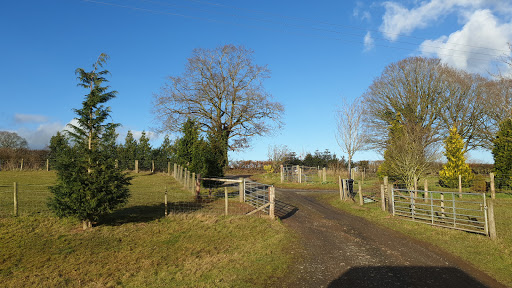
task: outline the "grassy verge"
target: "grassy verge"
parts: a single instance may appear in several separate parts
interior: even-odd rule
[[[83,231],[77,221],[30,213],[17,217],[11,216],[0,218],[0,281],[3,287],[111,287],[115,286],[138,287],[261,287],[272,286],[284,276],[292,260],[287,252],[293,244],[293,237],[280,222],[256,217],[233,216],[229,217],[198,214],[175,214],[164,218],[163,195],[166,186],[169,191],[181,191],[178,184],[165,174],[137,174],[131,187],[132,197],[127,206],[106,217],[91,230]],[[18,182],[34,185],[52,185],[56,175],[42,171],[9,174],[5,172],[0,172],[0,183]]]
[[[505,194],[498,194],[495,207],[496,222],[499,239],[495,241],[490,240],[488,237],[481,235],[443,228],[435,227],[424,224],[408,221],[402,218],[390,216],[388,213],[380,210],[379,204],[370,204],[362,207],[350,202],[341,202],[337,195],[326,195],[322,198],[335,207],[364,218],[378,224],[400,232],[411,237],[424,241],[439,247],[446,251],[467,261],[506,285],[512,287],[512,196]]]

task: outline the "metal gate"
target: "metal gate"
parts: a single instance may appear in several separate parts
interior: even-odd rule
[[[426,223],[432,225],[478,233],[488,235],[488,226],[487,209],[485,193],[467,193],[430,191],[399,189],[392,189],[393,209],[393,215],[405,217],[412,221]]]

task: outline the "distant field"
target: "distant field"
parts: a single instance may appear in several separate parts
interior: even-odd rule
[[[257,217],[237,216],[217,216],[198,213],[192,214],[177,213],[165,218],[163,198],[166,187],[170,195],[191,195],[166,174],[136,174],[131,187],[132,197],[127,206],[104,218],[91,230],[83,231],[79,222],[69,219],[56,219],[46,208],[44,201],[50,194],[45,188],[55,183],[55,173],[43,171],[24,172],[1,171],[0,176],[0,200],[2,204],[0,218],[0,281],[2,287],[111,287],[116,286],[139,287],[263,287],[274,286],[285,274],[292,260],[288,251],[295,243],[294,237],[280,222]],[[19,182],[20,200],[23,193],[35,195],[20,202],[20,217],[12,217],[12,184]],[[11,201],[5,208],[3,201]],[[21,207],[25,200],[25,205],[26,209]]]

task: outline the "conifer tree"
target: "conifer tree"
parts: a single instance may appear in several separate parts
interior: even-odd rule
[[[122,147],[122,164],[123,162],[122,168],[127,169],[134,170],[134,162],[137,158],[137,150],[138,144],[134,137],[132,132],[129,130],[125,138],[125,142],[123,146]]]
[[[149,143],[150,139],[146,136],[146,132],[142,131],[141,137],[139,139],[139,143],[137,147],[137,156],[140,164],[141,169],[148,170],[150,169],[151,165],[151,160],[155,160],[151,158],[151,146]]]
[[[53,195],[49,202],[49,207],[60,217],[73,217],[81,220],[84,229],[92,226],[92,222],[98,220],[100,216],[109,213],[127,202],[129,194],[130,177],[115,168],[115,159],[110,156],[112,145],[115,145],[115,128],[120,124],[105,123],[110,113],[110,108],[103,105],[116,96],[117,91],[109,91],[110,86],[102,86],[108,81],[104,76],[110,73],[106,70],[99,71],[106,62],[108,56],[102,53],[94,64],[92,71],[88,72],[81,68],[76,69],[77,79],[81,82],[77,85],[88,90],[81,109],[73,109],[77,116],[77,125],[69,125],[71,131],[67,132],[72,144],[71,153],[66,157],[60,158],[57,174],[58,180],[56,185],[50,189]]]
[[[444,187],[454,188],[458,187],[458,178],[461,174],[462,186],[466,187],[470,186],[474,176],[468,164],[465,163],[464,148],[464,142],[461,136],[459,135],[456,127],[451,127],[448,138],[444,140],[445,146],[445,155],[447,159],[447,163],[443,165],[443,169],[439,173],[439,184]]]
[[[494,167],[496,174],[496,185],[499,187],[507,186],[512,188],[512,119],[510,118],[501,122],[499,130],[496,137],[493,142],[494,146],[492,150],[493,155],[494,159]]]

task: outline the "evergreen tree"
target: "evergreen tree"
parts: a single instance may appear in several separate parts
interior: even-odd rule
[[[151,163],[152,157],[151,146],[149,143],[150,139],[146,136],[146,132],[142,131],[141,137],[139,139],[139,143],[137,147],[137,153],[136,153],[138,158],[140,167],[139,168],[143,170],[149,170],[151,167]]]
[[[122,158],[121,162],[124,164],[122,165],[123,169],[135,170],[134,169],[134,162],[137,158],[137,154],[138,144],[134,137],[132,132],[129,130],[125,138],[125,143],[122,147]]]
[[[449,137],[444,141],[445,145],[445,152],[444,154],[447,158],[447,162],[439,173],[439,184],[444,187],[454,188],[458,187],[458,177],[461,175],[462,186],[469,187],[474,177],[468,164],[465,163],[464,150],[464,142],[462,138],[459,134],[456,127],[451,127]]]
[[[112,123],[104,123],[110,115],[110,108],[102,105],[116,96],[117,91],[108,91],[110,87],[102,85],[108,80],[104,77],[110,72],[106,70],[98,71],[105,64],[108,57],[106,54],[101,54],[89,73],[80,68],[76,70],[80,86],[89,90],[85,97],[81,109],[73,109],[77,116],[78,125],[68,125],[72,130],[68,133],[73,145],[69,156],[60,158],[57,174],[57,184],[50,189],[54,197],[49,200],[49,207],[60,217],[74,217],[82,221],[84,230],[101,216],[110,212],[126,203],[129,196],[130,177],[115,168],[115,159],[110,156],[112,146],[115,140],[115,128],[119,125]]]
[[[500,123],[500,128],[498,132],[496,137],[493,142],[494,146],[492,150],[493,155],[494,159],[494,167],[496,174],[496,185],[499,187],[507,186],[512,188],[512,119],[510,118],[505,120]]]
[[[50,151],[48,156],[50,163],[51,167],[60,171],[59,166],[64,160],[69,157],[71,152],[71,148],[69,145],[68,140],[65,134],[57,131],[57,134],[51,137],[49,147]]]
[[[182,132],[183,136],[178,140],[177,147],[177,158],[178,164],[188,168],[188,167],[192,161],[194,145],[199,139],[199,128],[197,124],[193,120],[189,118],[183,125]]]

